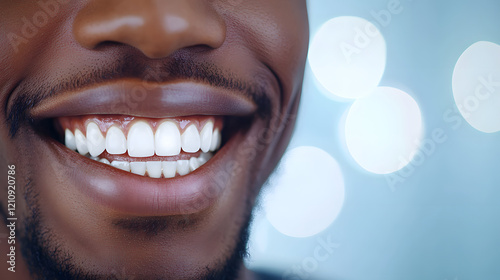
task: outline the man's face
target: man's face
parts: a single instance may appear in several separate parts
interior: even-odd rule
[[[83,1],[53,0],[31,1],[0,1],[0,64],[3,69],[0,79],[0,104],[4,111],[0,116],[0,167],[2,174],[7,174],[8,165],[16,165],[16,186],[17,246],[22,250],[25,262],[18,258],[18,269],[30,268],[34,277],[107,277],[145,279],[215,279],[224,274],[230,278],[244,275],[238,269],[244,252],[251,209],[260,188],[279,160],[290,138],[299,101],[308,41],[307,14],[305,0],[171,0],[159,1],[105,0]],[[2,212],[6,217],[7,193],[1,194]]]

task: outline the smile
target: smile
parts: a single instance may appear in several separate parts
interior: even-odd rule
[[[176,119],[172,118],[156,119],[137,118],[130,116],[117,116],[113,117],[105,116],[63,117],[58,119],[58,123],[64,132],[64,140],[66,147],[92,159],[119,169],[139,175],[154,178],[172,178],[176,176],[184,176],[199,168],[211,159],[213,153],[219,149],[221,142],[221,128],[222,122],[220,118],[208,117],[196,117]]]
[[[32,111],[38,138],[46,163],[68,182],[68,186],[74,186],[89,199],[121,213],[136,215],[175,215],[199,212],[212,206],[224,195],[228,186],[227,181],[236,176],[231,170],[232,166],[243,158],[238,153],[248,134],[259,126],[261,122],[254,122],[257,106],[252,99],[237,91],[190,82],[170,83],[147,88],[145,97],[134,105],[120,106],[120,100],[132,100],[136,96],[133,89],[142,86],[140,82],[128,80],[81,89],[76,92],[64,92],[53,98],[47,98]]]

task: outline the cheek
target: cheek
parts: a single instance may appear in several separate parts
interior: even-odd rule
[[[292,4],[287,5],[281,1],[271,1],[269,12],[262,14],[261,24],[258,28],[263,35],[260,39],[262,40],[267,52],[270,52],[270,58],[286,64],[292,67],[305,58],[309,39],[309,30],[307,14],[307,10],[305,6]],[[293,3],[298,1],[289,1]]]
[[[13,100],[19,92],[15,92],[17,85],[23,80],[29,78],[46,49],[52,44],[57,44],[56,36],[64,21],[68,19],[71,13],[68,10],[69,4],[61,4],[55,1],[0,1],[0,34],[2,35],[0,41],[0,64],[5,71],[0,74],[0,107],[7,108],[8,102]],[[5,121],[6,111],[0,117],[0,138],[6,140],[1,143],[12,143],[8,137],[8,128]],[[0,145],[0,154],[4,155],[12,150],[8,144],[4,145]],[[44,6],[40,6],[42,2],[50,3],[55,2],[57,6],[48,7]],[[22,94],[28,96],[27,92]]]
[[[272,1],[256,0],[249,3],[247,7],[240,12],[238,20],[246,30],[237,30],[246,36],[246,41],[253,46],[253,51],[259,55],[258,59],[273,70],[280,80],[284,96],[284,102],[287,104],[292,95],[299,91],[301,87],[308,47],[309,39],[309,27],[307,13],[307,8],[304,1],[300,0],[280,0]]]
[[[0,41],[0,61],[2,66],[6,67],[10,71],[8,76],[0,75],[0,85],[3,86],[8,82],[24,78],[33,67],[37,60],[49,46],[57,44],[57,37],[66,25],[72,21],[74,8],[83,3],[77,3],[73,1],[64,0],[42,1],[19,1],[3,1],[0,4],[0,27],[2,35],[4,35]]]
[[[82,242],[84,236],[99,234],[91,231],[96,227],[85,225],[94,225],[98,216],[96,212],[96,208],[88,207],[91,203],[83,196],[73,191],[74,187],[68,184],[66,178],[69,174],[64,174],[64,165],[69,167],[71,163],[60,161],[60,159],[53,157],[38,145],[38,149],[29,150],[30,155],[19,155],[20,164],[19,169],[25,170],[22,176],[28,178],[25,174],[29,171],[30,182],[32,189],[30,195],[36,195],[36,202],[40,212],[43,226],[52,229],[56,229],[56,232],[65,236],[71,236],[71,240],[75,242]],[[24,147],[29,147],[25,142]],[[84,247],[83,250],[89,247]]]
[[[292,85],[288,90],[294,92],[300,89],[302,82],[309,41],[309,29],[306,6],[298,5],[291,5],[295,8],[290,8],[288,13],[281,13],[275,18],[277,29],[274,39],[274,44],[270,43],[271,48],[268,50],[271,54],[270,59],[276,65],[276,70],[283,80],[286,85]]]

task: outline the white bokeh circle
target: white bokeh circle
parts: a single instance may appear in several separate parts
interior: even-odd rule
[[[328,227],[337,217],[342,207],[345,195],[343,176],[339,165],[335,159],[326,152],[318,148],[310,146],[301,146],[288,151],[284,156],[275,173],[270,177],[269,184],[263,194],[262,201],[263,209],[267,218],[273,227],[283,234],[294,237],[308,237],[319,233]]]
[[[408,94],[398,89],[389,87],[378,87],[369,96],[356,100],[350,108],[346,117],[345,134],[348,151],[356,162],[367,171],[377,174],[388,174],[399,170],[408,164],[414,156],[418,152],[423,131],[421,112],[417,102]]]
[[[308,59],[312,72],[321,85],[332,94],[338,97],[352,99],[365,96],[377,87],[385,70],[386,62],[386,42],[382,35],[375,25],[363,18],[350,16],[340,16],[332,19],[323,24],[314,36],[311,42]]]
[[[457,107],[464,118],[471,126],[480,131],[487,133],[491,133],[500,131],[500,46],[491,42],[481,41],[472,45],[464,51],[456,63],[453,74],[452,83],[453,94]]]

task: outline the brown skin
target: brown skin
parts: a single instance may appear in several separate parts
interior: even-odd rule
[[[0,1],[0,65],[4,66],[0,79],[0,106],[7,109],[0,116],[0,172],[6,177],[8,164],[16,164],[16,215],[18,219],[18,237],[23,237],[24,225],[38,205],[40,227],[52,234],[46,245],[53,249],[57,246],[72,257],[71,261],[78,269],[95,274],[112,273],[118,277],[134,275],[138,279],[196,279],[206,273],[206,269],[219,269],[234,252],[242,229],[247,225],[248,217],[258,191],[281,157],[290,139],[300,96],[308,39],[308,26],[305,0],[149,0],[145,1],[117,0],[72,1],[58,4],[58,11],[45,20],[39,18],[37,30],[27,37],[23,35],[23,17],[32,23],[37,12],[44,11],[35,1]],[[63,81],[102,69],[110,69],[110,65],[127,59],[137,63],[137,71],[117,72],[115,76],[106,78],[108,82],[119,83],[125,78],[145,79],[145,71],[158,71],[157,65],[186,57],[193,61],[215,65],[233,78],[267,88],[265,93],[270,102],[270,113],[264,117],[253,117],[251,126],[234,137],[241,147],[221,159],[237,165],[225,178],[223,191],[212,204],[177,212],[139,213],[135,214],[108,207],[82,194],[75,185],[84,183],[72,177],[68,168],[79,168],[72,157],[87,160],[75,153],[67,157],[56,151],[64,146],[50,144],[36,129],[39,120],[21,119],[15,135],[8,134],[13,122],[7,119],[15,98],[33,99],[40,88],[55,87]],[[17,240],[16,273],[7,272],[5,266],[0,273],[1,279],[31,279],[21,255],[21,243]],[[116,221],[126,221],[132,218],[137,219],[141,227],[151,227],[156,220],[165,226],[149,234],[116,226]],[[242,268],[239,279],[252,279],[252,274]],[[26,112],[29,117],[43,104],[42,100]],[[3,211],[7,209],[6,191],[0,195]],[[168,77],[151,83],[169,84],[173,82]],[[1,241],[0,252],[8,252],[8,243]],[[38,194],[37,200],[25,201],[34,194]],[[6,226],[1,226],[0,233],[7,234]],[[143,104],[155,103],[146,97]],[[51,100],[59,98],[56,93]],[[27,188],[29,177],[31,188]]]

